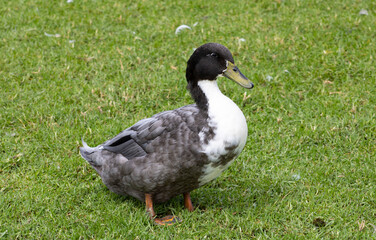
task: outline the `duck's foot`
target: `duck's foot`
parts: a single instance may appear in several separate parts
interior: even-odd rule
[[[150,217],[154,222],[157,225],[172,225],[176,223],[181,222],[182,220],[175,216],[169,215],[162,218],[156,218],[156,215],[153,208],[153,203],[151,194],[145,194],[145,196],[146,210]]]
[[[156,218],[156,215],[153,208],[153,204],[152,195],[150,194],[145,194],[145,196],[146,210],[150,217],[154,222],[157,225],[172,225],[174,224],[182,221],[181,219],[175,216],[169,215],[162,218]],[[183,194],[184,198],[184,206],[189,210],[187,211],[193,212],[194,208],[191,201],[190,194],[189,192]]]
[[[154,218],[154,223],[157,225],[172,225],[176,223],[178,223],[182,221],[181,219],[175,216],[169,215],[167,216],[166,216],[162,218]]]

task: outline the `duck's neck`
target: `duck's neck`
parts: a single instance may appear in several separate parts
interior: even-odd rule
[[[214,80],[202,80],[198,82],[198,86],[209,103],[209,99],[216,99],[220,98],[225,97],[222,93],[218,87],[217,82]]]
[[[209,108],[228,108],[226,107],[232,108],[234,104],[229,98],[222,94],[222,93],[218,87],[216,80],[201,80],[194,85],[192,84],[188,84],[188,88],[190,92],[192,97],[195,101],[198,107],[202,110],[208,113]]]
[[[205,112],[209,111],[208,110],[208,100],[201,86],[198,85],[202,85],[196,82],[189,82],[187,88],[190,92],[190,93],[196,104],[199,108]],[[198,81],[201,82],[203,81]]]
[[[241,119],[245,117],[236,104],[229,98],[222,93],[218,87],[216,81],[204,80],[198,81],[198,87],[202,93],[203,96],[201,98],[205,99],[208,116],[211,119],[218,122],[221,121],[226,121],[233,118]],[[234,123],[238,120],[233,119]],[[231,121],[227,124],[232,125]]]

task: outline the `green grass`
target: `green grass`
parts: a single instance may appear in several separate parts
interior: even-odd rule
[[[376,4],[374,0],[360,1],[355,0],[334,1],[314,0],[218,1],[212,0],[200,1],[114,1],[74,0],[73,4],[65,1],[16,0],[0,1],[0,238],[11,239],[250,239],[376,239],[376,62]],[[195,47],[207,42],[220,42],[231,50],[240,69],[256,85],[252,91],[246,91],[231,81],[219,80],[220,88],[241,107],[248,121],[249,137],[243,153],[220,178],[192,193],[193,202],[198,208],[192,214],[183,209],[182,196],[155,207],[158,213],[174,213],[185,221],[173,227],[154,226],[147,218],[143,204],[131,198],[120,197],[107,190],[96,173],[77,153],[82,135],[91,146],[99,144],[141,119],[161,111],[177,108],[192,102],[186,90],[185,70],[186,62]],[[175,36],[175,29],[182,24],[192,25],[197,22],[196,26]],[[368,9],[368,15],[358,15],[361,9]],[[59,37],[49,37],[45,34],[59,34]]]

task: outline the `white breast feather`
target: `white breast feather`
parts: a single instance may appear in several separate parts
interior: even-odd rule
[[[218,177],[232,162],[236,157],[225,165],[221,165],[214,167],[219,160],[220,156],[227,154],[226,147],[237,146],[234,151],[236,155],[240,154],[245,145],[248,132],[246,120],[242,112],[234,102],[226,96],[222,94],[217,85],[216,81],[204,80],[206,81],[199,81],[198,84],[208,99],[208,104],[209,126],[214,128],[214,137],[207,145],[203,146],[203,151],[208,157],[211,162],[204,167],[204,174],[200,177],[199,182],[200,186]],[[201,142],[203,139],[207,129],[203,129],[199,134]]]

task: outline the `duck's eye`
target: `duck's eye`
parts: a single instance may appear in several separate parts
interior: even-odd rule
[[[212,54],[208,54],[213,57],[217,57],[219,56],[215,53],[210,53]]]

